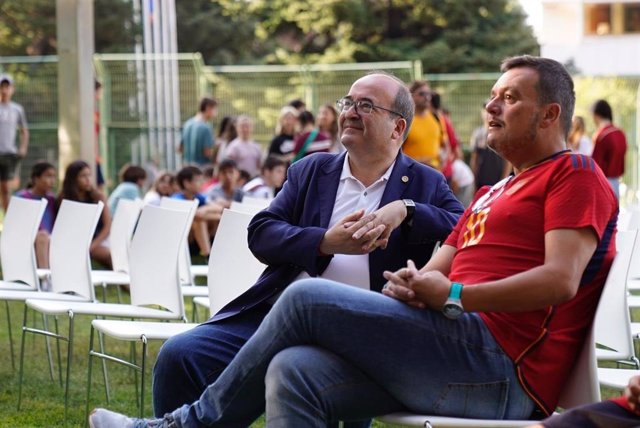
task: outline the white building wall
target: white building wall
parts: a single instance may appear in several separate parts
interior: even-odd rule
[[[640,75],[640,34],[614,35],[607,35],[601,36],[584,34],[584,3],[597,3],[593,1],[573,0],[551,1],[543,0],[542,26],[539,35],[542,56],[552,58],[564,63],[572,60],[581,73],[589,75]]]

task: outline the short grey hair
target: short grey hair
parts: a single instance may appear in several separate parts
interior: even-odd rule
[[[405,141],[412,123],[414,115],[415,107],[413,99],[409,90],[404,82],[396,76],[388,72],[381,70],[375,70],[366,75],[383,75],[388,77],[395,81],[398,85],[398,92],[396,93],[392,107],[393,110],[402,115],[407,124],[402,137],[402,141]]]

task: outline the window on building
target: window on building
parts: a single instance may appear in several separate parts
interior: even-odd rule
[[[624,33],[640,33],[640,3],[628,3],[623,5],[624,15]]]
[[[610,4],[587,4],[585,7],[585,33],[589,35],[604,35],[611,34],[612,27],[611,16],[612,16]]]
[[[627,34],[640,33],[640,2],[610,2],[608,3],[592,3],[584,5],[584,14],[585,34],[599,36]]]

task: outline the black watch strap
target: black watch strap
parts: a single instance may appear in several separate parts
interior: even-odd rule
[[[407,214],[403,222],[403,224],[409,226],[410,228],[413,224],[413,219],[416,207],[414,201],[410,199],[403,199],[402,202],[404,203],[406,210]]]

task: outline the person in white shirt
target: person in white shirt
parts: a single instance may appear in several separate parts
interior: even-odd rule
[[[246,195],[258,198],[271,199],[275,196],[275,190],[281,187],[284,182],[286,173],[287,163],[283,160],[274,156],[269,156],[265,161],[261,169],[261,175],[251,180],[243,187],[244,195]]]

